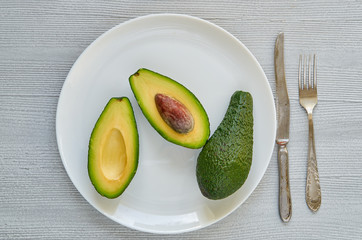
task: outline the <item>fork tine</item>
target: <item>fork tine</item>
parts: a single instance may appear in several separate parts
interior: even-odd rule
[[[307,66],[306,68],[307,64],[307,59],[305,55],[303,57],[304,62],[303,60],[304,63],[303,68],[303,89],[307,89],[307,85],[306,76],[307,75],[306,72]]]
[[[308,87],[309,89],[313,87],[312,85],[311,70],[312,59],[311,55],[309,55],[308,60]]]
[[[313,71],[313,87],[316,91],[317,89],[317,76],[316,67],[317,69],[316,60],[316,54],[314,54],[314,58]]]
[[[302,71],[302,55],[300,54],[299,60],[299,64],[298,79],[299,91],[302,90],[302,75],[301,77]]]

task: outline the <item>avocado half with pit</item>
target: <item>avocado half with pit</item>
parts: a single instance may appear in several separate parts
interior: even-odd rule
[[[89,143],[88,160],[88,173],[91,181],[98,193],[108,198],[115,198],[122,194],[133,178],[137,170],[139,153],[139,138],[132,106],[128,98],[125,97],[121,98],[111,98],[98,119],[92,132]]]
[[[192,92],[182,85],[174,80],[168,77],[147,69],[141,68],[135,74],[131,75],[129,79],[130,85],[136,99],[143,113],[149,122],[160,135],[167,140],[178,145],[190,148],[201,148],[206,142],[210,134],[210,126],[208,117],[204,108],[200,102]]]

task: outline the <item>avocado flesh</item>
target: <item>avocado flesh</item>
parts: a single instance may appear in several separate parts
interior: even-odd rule
[[[210,199],[216,200],[225,198],[229,196],[239,189],[244,183],[248,176],[252,162],[253,148],[253,101],[250,93],[241,91],[236,91],[232,96],[226,113],[223,120],[203,148],[198,157],[196,169],[197,180],[201,191],[204,196]]]
[[[122,194],[133,178],[136,172],[138,164],[139,146],[138,134],[134,115],[132,107],[127,97],[115,98],[110,99],[99,118],[92,132],[89,143],[88,158],[88,173],[91,181],[98,193],[108,198],[115,198]]]
[[[205,110],[195,95],[182,85],[168,77],[147,69],[141,68],[135,74],[131,75],[129,79],[130,85],[136,99],[144,115],[152,126],[162,137],[171,142],[188,148],[201,148],[206,142],[210,133],[210,126],[208,117]],[[158,93],[176,100],[184,106],[192,116],[193,123],[192,130],[183,132],[174,130],[162,117],[156,105],[155,98]]]

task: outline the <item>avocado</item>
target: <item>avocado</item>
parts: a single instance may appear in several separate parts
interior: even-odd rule
[[[226,198],[239,189],[244,183],[248,176],[252,162],[253,148],[253,101],[250,93],[241,91],[236,91],[232,96],[226,113],[222,121],[211,137],[207,142],[200,153],[197,160],[196,173],[198,184],[202,194],[206,197],[214,200]]]
[[[135,118],[131,104],[128,98],[124,97],[120,98],[111,98],[101,114],[91,134],[88,153],[88,173],[91,181],[98,193],[108,198],[115,198],[122,194],[133,178],[137,170],[139,153],[139,141]]]
[[[206,142],[210,134],[210,126],[208,116],[205,110],[196,96],[185,87],[171,78],[165,76],[150,70],[143,68],[138,70],[135,74],[131,75],[129,79],[130,85],[136,99],[144,115],[152,126],[162,137],[171,142],[189,148],[201,148]]]

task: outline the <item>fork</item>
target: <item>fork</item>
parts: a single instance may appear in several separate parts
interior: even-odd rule
[[[298,76],[299,88],[299,100],[301,105],[306,111],[308,115],[309,128],[308,147],[308,163],[307,170],[306,193],[306,202],[309,208],[315,213],[320,207],[321,203],[321,191],[319,178],[315,148],[314,131],[312,114],[313,110],[317,103],[317,85],[316,60],[316,56],[314,53],[313,60],[313,67],[311,66],[312,58],[313,57],[309,56],[307,64],[307,57],[300,55],[299,62],[299,72]],[[313,69],[313,75],[311,74]]]

